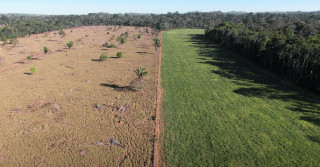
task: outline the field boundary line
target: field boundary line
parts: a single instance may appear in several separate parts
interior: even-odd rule
[[[153,161],[153,167],[156,167],[165,166],[163,162],[162,163],[162,159],[161,155],[162,155],[160,138],[162,126],[161,112],[162,100],[162,96],[161,77],[161,73],[162,55],[162,45],[159,49],[159,53],[157,50],[158,56],[158,80],[157,87],[156,106],[156,112],[155,127],[154,142]],[[162,37],[162,33],[160,32],[159,36]]]

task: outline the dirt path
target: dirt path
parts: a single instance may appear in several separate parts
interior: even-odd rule
[[[160,137],[162,126],[161,112],[162,102],[162,96],[161,77],[161,69],[162,51],[162,47],[160,47],[159,51],[158,76],[157,93],[157,97],[156,118],[155,122],[156,120],[155,134],[154,149],[153,162],[153,166],[156,167],[165,166],[163,162],[161,157],[162,155],[160,139]],[[160,32],[160,36],[161,38],[161,34]]]

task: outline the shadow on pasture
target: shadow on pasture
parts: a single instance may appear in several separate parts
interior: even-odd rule
[[[115,84],[111,84],[101,83],[100,86],[112,88],[117,91],[125,92],[130,91],[134,92],[136,90],[134,90],[129,86],[120,86]]]
[[[320,98],[312,93],[302,90],[291,84],[288,84],[287,81],[282,80],[278,77],[263,70],[259,67],[243,57],[212,43],[205,39],[205,35],[201,34],[197,34],[195,35],[189,35],[189,42],[191,42],[191,47],[195,47],[198,48],[198,53],[199,57],[197,59],[199,63],[211,65],[213,68],[208,68],[212,73],[221,77],[230,79],[232,83],[238,86],[238,88],[230,91],[236,94],[248,97],[275,99],[289,102],[285,108],[293,112],[298,112],[303,114],[300,119],[308,122],[320,127]],[[318,143],[320,140],[318,137],[317,139]]]
[[[91,59],[91,61],[98,62],[102,62],[104,60],[98,59]]]

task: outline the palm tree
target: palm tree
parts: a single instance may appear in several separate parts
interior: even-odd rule
[[[136,69],[135,72],[138,78],[138,80],[141,86],[143,79],[143,75],[144,77],[147,73],[148,75],[148,73],[145,68],[141,67],[140,67]]]

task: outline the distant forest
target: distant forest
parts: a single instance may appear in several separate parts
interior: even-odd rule
[[[23,37],[27,35],[40,33],[67,28],[83,26],[100,25],[113,25],[128,26],[151,27],[160,30],[164,30],[184,28],[197,28],[206,29],[206,37],[217,44],[229,48],[263,68],[273,72],[297,85],[316,93],[320,95],[320,12],[262,13],[233,13],[211,12],[192,12],[183,14],[177,13],[158,14],[115,14],[97,13],[85,15],[36,16],[26,15],[1,15],[0,20],[0,37],[3,41],[12,38]]]

